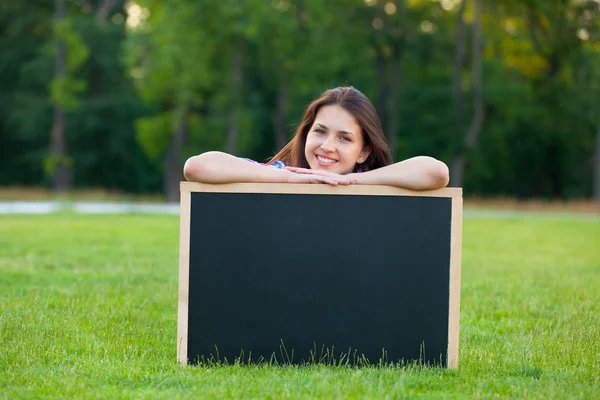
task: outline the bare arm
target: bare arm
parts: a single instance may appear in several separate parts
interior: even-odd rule
[[[267,183],[282,183],[287,182],[287,178],[289,171],[273,168],[267,168],[259,164],[252,163],[226,153],[220,152],[212,151],[188,158],[184,166],[184,177],[189,181],[207,183],[227,183],[244,182]]]
[[[188,158],[184,166],[184,175],[187,181],[216,184],[231,183],[327,183],[333,185],[348,185],[354,183],[348,176],[331,177],[318,174],[309,176],[295,173],[290,170],[266,167],[262,165],[247,161],[223,152],[212,151]]]
[[[414,190],[431,190],[443,188],[449,183],[449,172],[448,168],[443,162],[439,161],[434,158],[425,156],[418,156],[387,166],[370,171],[359,173],[355,173],[348,175],[359,184],[383,185],[394,186]]]

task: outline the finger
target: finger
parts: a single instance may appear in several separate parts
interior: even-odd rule
[[[312,183],[323,183],[328,184],[333,186],[337,186],[339,184],[337,181],[324,176],[318,175],[315,176],[310,179],[311,184]]]
[[[300,171],[312,171],[314,170],[304,168],[296,167],[291,167],[287,166],[289,167],[284,167],[284,169],[295,172]]]
[[[319,175],[322,181],[327,183],[334,182],[338,185],[350,185],[352,182],[352,180],[340,177],[335,176]]]
[[[286,170],[287,169],[298,174],[309,175],[315,175],[327,177],[331,179],[335,179],[339,181],[341,179],[347,179],[342,176],[336,173],[325,171],[309,169],[296,167],[286,167]]]
[[[344,179],[338,179],[326,177],[324,177],[324,180],[329,183],[334,182],[335,184],[335,186],[340,185],[348,185],[352,182],[350,180]]]
[[[323,175],[318,171],[308,169],[296,168],[295,169],[291,171],[300,174],[306,174]]]
[[[348,185],[352,184],[353,181],[349,179],[345,178],[341,178],[333,177],[329,179],[331,179],[337,181],[339,184]]]

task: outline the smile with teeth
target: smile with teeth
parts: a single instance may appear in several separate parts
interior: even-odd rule
[[[316,157],[320,162],[332,164],[338,161],[333,159],[332,159],[317,155],[316,156]]]

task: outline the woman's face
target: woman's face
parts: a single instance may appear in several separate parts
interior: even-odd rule
[[[342,174],[352,173],[356,164],[364,162],[370,153],[370,149],[364,146],[364,138],[361,128],[352,114],[340,106],[334,105],[328,105],[320,108],[307,135],[305,149],[305,156],[311,169],[327,171]]]

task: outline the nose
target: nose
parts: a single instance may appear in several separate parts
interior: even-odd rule
[[[330,152],[334,152],[335,150],[335,139],[334,135],[328,135],[325,140],[321,143],[320,147],[325,151]]]

